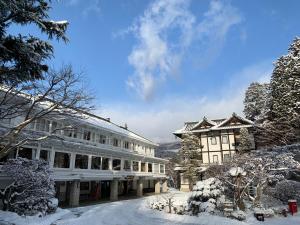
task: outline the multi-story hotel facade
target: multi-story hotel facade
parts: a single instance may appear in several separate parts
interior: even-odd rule
[[[199,138],[199,144],[200,148],[197,150],[201,153],[202,159],[200,159],[201,163],[199,170],[205,171],[206,168],[210,165],[216,165],[221,164],[224,162],[230,161],[231,157],[238,151],[240,138],[240,129],[244,128],[248,129],[251,138],[250,138],[252,145],[252,149],[255,149],[255,144],[253,135],[252,130],[253,126],[253,122],[238,115],[234,113],[229,118],[225,119],[216,119],[210,120],[205,117],[200,121],[190,122],[185,122],[184,127],[178,130],[173,133],[176,137],[182,138],[183,134],[187,133],[191,133],[195,135]],[[190,187],[188,182],[181,173],[181,190],[188,191]],[[180,171],[183,171],[180,168],[176,168]]]
[[[88,113],[83,113],[82,118],[58,118],[49,116],[36,121],[23,131],[22,136],[30,135],[35,137],[50,136],[43,141],[28,143],[12,152],[6,158],[21,157],[31,159],[42,159],[48,161],[53,171],[53,177],[55,181],[56,193],[60,203],[65,205],[76,206],[82,201],[89,200],[99,200],[104,199],[117,200],[120,195],[136,194],[138,196],[142,196],[144,192],[153,192],[158,193],[167,191],[167,184],[165,172],[165,166],[167,160],[155,157],[155,149],[157,144],[131,131],[125,126],[120,126],[107,119]],[[4,132],[20,121],[19,117],[0,123],[0,131]],[[0,180],[4,181],[7,177],[0,173]],[[72,129],[57,129],[61,127],[68,127],[72,125]],[[49,135],[53,133],[55,130],[55,135]]]

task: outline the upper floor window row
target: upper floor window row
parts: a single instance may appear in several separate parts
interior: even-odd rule
[[[88,141],[95,142],[103,144],[110,144],[116,147],[122,147],[126,149],[136,150],[137,151],[144,154],[151,155],[154,153],[153,148],[145,146],[124,140],[124,141],[119,140],[121,139],[115,138],[109,139],[109,137],[103,134],[98,133],[92,131],[88,129],[73,127],[59,123],[55,121],[51,121],[46,119],[40,119],[30,126],[30,129],[34,129],[34,130],[46,132],[50,132],[68,137],[80,139]]]

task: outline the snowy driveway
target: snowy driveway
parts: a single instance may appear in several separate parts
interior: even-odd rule
[[[58,225],[91,225],[157,225],[161,224],[168,225],[182,225],[180,224],[189,225],[218,225],[222,224],[227,225],[239,225],[246,224],[226,218],[222,218],[215,216],[205,216],[197,217],[169,214],[147,208],[147,202],[151,197],[147,198],[115,202],[94,206],[77,208],[73,209],[71,213],[64,216],[59,220],[54,223]]]
[[[288,218],[278,217],[267,219],[264,223],[256,221],[256,219],[251,215],[246,222],[242,222],[222,217],[210,215],[202,215],[198,217],[192,216],[170,214],[151,209],[147,207],[148,203],[151,198],[157,198],[154,196],[147,197],[133,200],[120,201],[70,209],[60,209],[54,214],[42,218],[36,217],[21,217],[14,213],[0,211],[0,225],[7,224],[22,225],[26,224],[27,225],[258,225],[262,224],[267,225],[300,225],[300,212],[296,217],[289,216]]]

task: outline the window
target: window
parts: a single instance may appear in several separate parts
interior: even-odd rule
[[[40,159],[41,159],[45,161],[49,161],[50,157],[50,151],[44,150],[40,150]]]
[[[76,154],[75,161],[75,168],[82,169],[88,169],[88,156],[86,155],[82,155]]]
[[[29,148],[24,148],[20,147],[18,151],[18,157],[29,159],[33,159],[33,150]]]
[[[135,161],[133,161],[133,171],[139,171],[139,162]]]
[[[224,161],[225,162],[229,162],[230,160],[230,155],[229,154],[225,154],[223,155]]]
[[[50,130],[50,121],[43,119],[41,119],[37,121],[36,128],[37,131],[42,131],[49,132]]]
[[[146,163],[142,162],[141,165],[141,172],[146,172]]]
[[[102,135],[100,135],[99,139],[99,143],[104,144],[106,144],[106,136]]]
[[[64,131],[64,136],[71,137],[73,137],[73,131],[71,129],[67,129],[65,130]]]
[[[99,169],[97,170],[101,169],[101,157],[92,156],[91,167],[91,169]]]
[[[160,164],[160,173],[164,174],[165,172],[165,168],[163,164]]]
[[[115,138],[113,140],[113,146],[118,147],[119,145],[119,140]]]
[[[155,162],[154,167],[154,173],[159,173],[159,164],[156,164]]]
[[[135,152],[136,148],[136,144],[134,142],[132,145],[132,150],[134,150]]]
[[[148,172],[153,172],[152,169],[152,163],[148,163]]]
[[[89,189],[90,183],[88,182],[80,182],[80,190],[83,191],[88,191]]]
[[[222,138],[222,142],[223,144],[227,144],[228,142],[228,136],[227,135],[223,135]]]
[[[109,158],[102,158],[102,170],[109,170]]]
[[[83,140],[84,139],[85,140],[89,140],[87,141],[91,140],[91,132],[86,130],[84,130]]]
[[[121,160],[119,159],[113,159],[112,163],[113,169],[114,170],[120,170],[121,168]]]
[[[130,171],[131,169],[130,161],[129,160],[125,160],[124,163],[124,168],[123,169],[127,171]]]
[[[91,134],[91,141],[94,142],[95,142],[95,136],[96,136],[94,132],[92,133]]]
[[[126,141],[124,143],[124,148],[129,149],[129,143],[130,142]]]
[[[70,166],[70,154],[68,153],[59,152],[55,152],[54,167],[59,168],[69,168]]]
[[[54,121],[52,123],[52,132],[55,134],[61,134],[61,129],[60,131],[61,126],[62,125]]]
[[[211,143],[212,145],[216,145],[217,143],[216,137],[211,137]]]
[[[213,163],[218,163],[218,155],[213,155]]]

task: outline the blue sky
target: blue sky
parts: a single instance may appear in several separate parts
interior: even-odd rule
[[[298,11],[300,4],[298,0],[248,0],[230,1],[186,0],[158,0],[154,1],[126,0],[62,0],[53,2],[50,18],[54,20],[68,20],[70,24],[67,33],[70,42],[66,44],[54,41],[55,55],[51,62],[55,68],[68,63],[73,65],[76,71],[84,72],[89,87],[96,96],[97,113],[105,117],[111,117],[112,121],[122,124],[127,123],[130,128],[158,142],[174,140],[170,132],[181,127],[184,121],[200,120],[205,115],[211,118],[227,117],[234,111],[241,114],[243,107],[243,94],[248,84],[253,81],[267,82],[272,71],[274,61],[281,55],[286,53],[288,46],[295,36],[300,34],[300,15]]]

